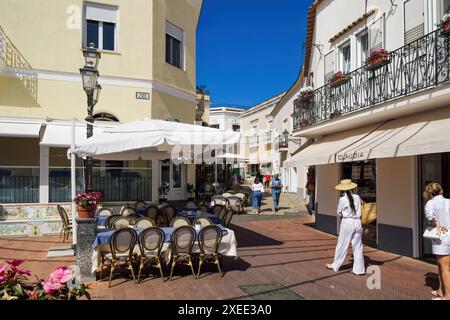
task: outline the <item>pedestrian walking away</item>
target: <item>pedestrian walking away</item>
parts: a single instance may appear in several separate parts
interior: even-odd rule
[[[450,237],[448,232],[450,227],[450,200],[443,198],[444,191],[441,185],[437,183],[431,183],[426,186],[423,196],[427,202],[425,206],[425,215],[430,224],[436,228],[436,230],[439,234],[439,239],[431,239],[432,243],[432,251],[434,255],[436,255],[439,273],[439,289],[430,293],[435,297],[434,300],[450,300]]]
[[[266,174],[264,178],[264,185],[265,189],[267,189],[271,186],[270,185],[271,176],[269,172],[266,172]]]
[[[261,211],[261,209],[262,195],[264,191],[264,187],[262,183],[262,180],[258,177],[256,177],[252,186],[253,196],[253,209],[256,209],[259,214]]]
[[[326,267],[331,270],[338,272],[345,259],[350,243],[352,244],[353,256],[353,273],[357,275],[361,275],[365,274],[365,267],[364,263],[362,239],[363,230],[361,220],[361,200],[358,194],[352,194],[351,190],[353,190],[358,186],[349,179],[344,179],[335,188],[343,193],[339,200],[337,211],[337,214],[342,218],[338,240],[336,247],[334,260],[332,264],[327,264]]]
[[[283,186],[280,179],[278,174],[275,174],[273,179],[271,181],[271,188],[273,203],[274,211],[277,212],[279,208],[279,202],[281,191]]]

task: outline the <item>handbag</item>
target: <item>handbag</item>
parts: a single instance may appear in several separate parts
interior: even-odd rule
[[[437,230],[439,229],[436,227],[430,227],[426,228],[423,234],[423,238],[439,240],[441,239],[441,232]]]

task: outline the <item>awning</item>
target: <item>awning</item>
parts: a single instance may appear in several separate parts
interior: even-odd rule
[[[450,138],[449,134],[450,122],[450,107],[439,109],[410,116],[399,119],[388,121],[365,137],[344,149],[339,151],[336,156],[338,162],[355,161],[370,159],[409,156],[434,153],[450,152]]]
[[[335,157],[336,153],[337,153],[365,137],[381,125],[379,124],[369,126],[339,133],[327,136],[296,154],[283,162],[283,167],[287,168],[302,165],[308,166],[311,165],[316,165],[331,164],[336,162]]]
[[[299,165],[319,165],[343,162],[358,161],[370,159],[409,156],[434,153],[450,152],[450,138],[448,134],[448,128],[450,128],[450,108],[447,107],[388,121],[374,125],[328,136],[308,147],[283,163],[286,168]]]
[[[40,143],[41,146],[56,147],[70,147],[71,143],[71,122],[50,122],[46,124],[46,125],[43,137]],[[87,125],[81,122],[77,122],[75,126],[75,137],[76,145],[86,140],[87,129]],[[103,131],[108,128],[112,128],[117,125],[107,123],[107,124],[94,123],[93,135],[95,136]]]
[[[8,137],[31,138],[39,138],[39,134],[41,126],[43,121],[41,122],[33,122],[14,120],[0,120],[0,137]]]

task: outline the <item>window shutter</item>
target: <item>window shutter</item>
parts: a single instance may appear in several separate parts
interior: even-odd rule
[[[404,38],[405,44],[410,43],[424,36],[424,9],[423,0],[409,0],[404,4],[405,22],[405,31]]]
[[[324,71],[325,81],[326,82],[334,75],[335,67],[335,57],[334,50],[332,51],[326,55],[325,54],[324,63],[325,67]]]
[[[90,20],[113,23],[117,23],[117,17],[118,7],[114,6],[98,4],[90,3],[86,3],[85,11],[86,13],[86,20]]]
[[[372,23],[369,28],[369,36],[370,50],[371,52],[377,50],[384,48],[384,28],[385,22],[384,15],[383,15]]]
[[[181,42],[183,42],[183,30],[179,28],[171,23],[167,21],[166,24],[166,33]]]

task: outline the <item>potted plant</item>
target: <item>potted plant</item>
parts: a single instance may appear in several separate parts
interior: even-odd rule
[[[346,83],[349,79],[349,77],[345,74],[340,71],[339,71],[332,76],[330,80],[330,85],[333,87],[337,87],[344,83]]]
[[[160,196],[159,201],[161,203],[167,201],[167,196],[170,189],[169,183],[165,182],[166,183],[162,183],[158,190]]]
[[[450,14],[446,13],[442,18],[436,25],[440,28],[442,28],[441,32],[440,33],[441,36],[446,36],[450,35]]]
[[[187,199],[193,201],[195,200],[195,194],[193,197],[193,195],[196,191],[194,185],[189,183],[187,183],[186,186],[186,190],[190,197]]]
[[[314,97],[314,88],[310,86],[308,86],[300,89],[300,99],[303,101],[307,101]]]
[[[89,219],[94,217],[96,212],[97,206],[98,201],[102,196],[101,192],[86,192],[86,191],[82,193],[77,195],[74,200],[77,206],[77,211],[79,219]]]
[[[383,49],[382,49],[371,52],[367,60],[368,64],[367,69],[370,70],[375,70],[389,63],[390,62],[389,57],[389,52]]]
[[[336,110],[330,113],[330,119],[332,119],[340,116],[341,115],[341,111],[337,110]]]

